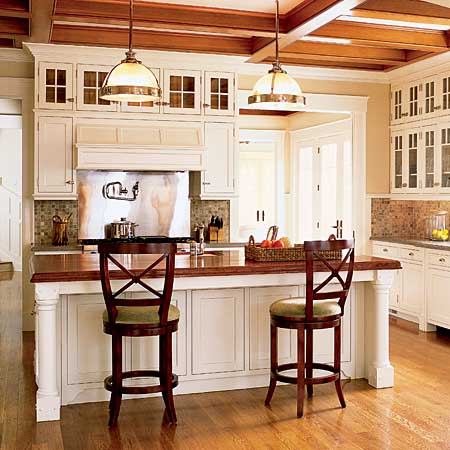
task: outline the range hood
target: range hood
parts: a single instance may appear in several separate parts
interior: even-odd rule
[[[204,138],[203,123],[197,122],[176,122],[163,121],[159,122],[145,122],[140,126],[121,123],[116,125],[101,123],[78,124],[76,128],[75,146],[76,150],[76,168],[86,170],[161,171],[198,171],[205,170],[206,160]]]

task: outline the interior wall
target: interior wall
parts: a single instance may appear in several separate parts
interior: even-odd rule
[[[371,194],[382,194],[389,193],[390,148],[389,141],[389,99],[390,91],[389,84],[327,80],[307,79],[297,79],[303,91],[309,93],[364,96],[369,97],[368,104],[366,134],[366,193]],[[238,82],[239,89],[252,89],[259,76],[240,75]]]
[[[288,126],[289,130],[294,131],[299,129],[303,129],[328,123],[346,119],[352,116],[349,114],[327,113],[309,112],[299,113],[288,116]]]

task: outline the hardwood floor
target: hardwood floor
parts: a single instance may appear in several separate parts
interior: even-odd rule
[[[264,407],[266,388],[192,395],[175,396],[178,419],[178,426],[170,426],[163,422],[163,402],[161,398],[123,401],[118,429],[111,431],[107,428],[108,406],[106,402],[63,407],[61,421],[36,424],[34,420],[33,333],[21,333],[20,280],[16,274],[13,279],[0,282],[0,450],[44,450],[175,449],[218,450],[235,449],[306,450],[310,449],[381,450],[450,449],[450,385],[448,376],[450,367],[450,336],[420,333],[415,326],[393,319],[391,329],[392,362],[396,370],[396,385],[394,389],[375,390],[362,380],[347,382],[344,387],[347,404],[345,411],[340,408],[333,385],[316,386],[313,400],[305,400],[304,418],[296,419],[296,386],[277,387],[270,408]]]

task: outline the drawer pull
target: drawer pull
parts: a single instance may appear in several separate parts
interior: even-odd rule
[[[408,255],[410,256],[414,256],[414,253],[413,252],[409,252]]]
[[[388,252],[388,249],[387,248],[383,248],[383,252]]]
[[[444,258],[439,258],[439,262],[443,262],[442,263],[446,262],[446,259]]]

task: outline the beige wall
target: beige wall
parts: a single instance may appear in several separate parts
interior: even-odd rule
[[[352,116],[349,114],[327,113],[307,112],[302,113],[298,113],[290,116],[288,116],[288,126],[290,130],[294,130],[303,129],[328,123],[349,118]]]
[[[23,78],[34,78],[34,63],[30,62],[3,61],[0,61],[0,77]]]
[[[390,158],[389,139],[389,85],[385,84],[338,81],[299,79],[298,81],[304,92],[313,93],[365,96],[369,97],[368,104],[366,138],[367,142],[366,161],[367,174],[366,191],[370,194],[380,194],[389,193]],[[257,76],[239,76],[239,89],[251,89],[258,78]]]

